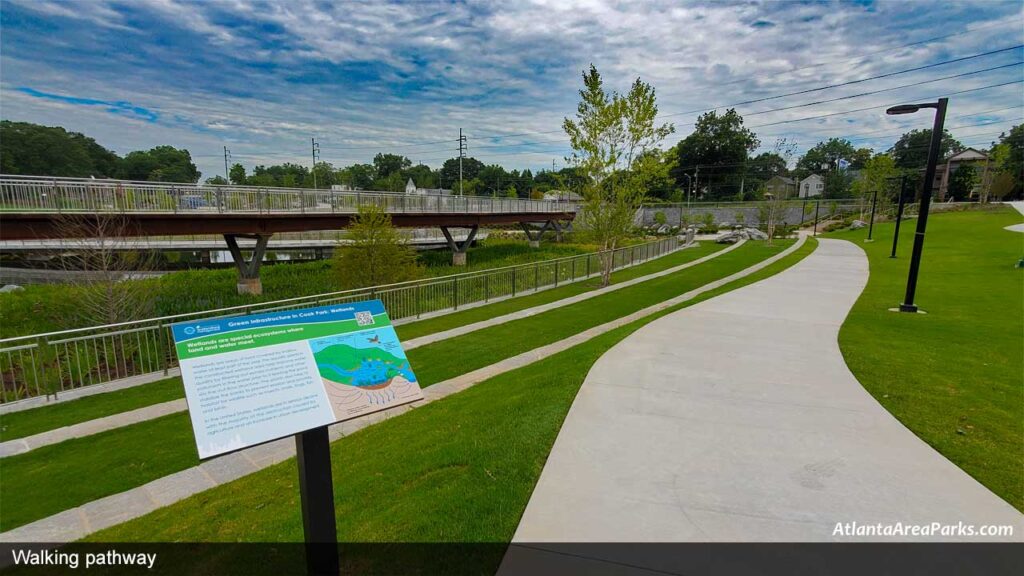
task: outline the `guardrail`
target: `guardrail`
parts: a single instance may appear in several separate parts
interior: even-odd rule
[[[607,251],[586,254],[487,270],[360,289],[114,324],[2,339],[0,345],[0,402],[4,403],[34,396],[57,394],[63,391],[100,384],[129,377],[168,371],[177,362],[168,325],[181,321],[219,316],[241,315],[349,302],[377,298],[383,301],[392,320],[400,321],[473,306],[535,292],[600,275],[601,258],[609,257]],[[620,269],[673,252],[683,246],[677,237],[609,251],[614,269]]]
[[[0,212],[93,213],[248,213],[260,214],[283,213],[355,213],[361,205],[374,204],[391,213],[547,213],[576,212],[577,203],[496,197],[409,194],[375,191],[346,191],[317,189],[238,186],[49,177],[0,175]]]

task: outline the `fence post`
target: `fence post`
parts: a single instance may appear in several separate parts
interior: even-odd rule
[[[535,279],[535,291],[539,290],[539,264],[535,264],[535,275],[534,273]]]
[[[516,272],[518,267],[513,267],[512,270],[512,296],[514,297],[516,294]]]

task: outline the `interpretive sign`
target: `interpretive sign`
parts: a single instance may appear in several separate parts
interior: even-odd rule
[[[382,303],[378,300],[242,316],[200,320],[173,324],[172,331],[200,458],[207,458],[422,399],[423,395]]]

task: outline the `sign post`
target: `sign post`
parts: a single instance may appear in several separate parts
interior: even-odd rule
[[[241,316],[189,321],[171,325],[199,458],[211,458],[295,435],[308,574],[337,576],[339,569],[328,425],[424,399],[420,387],[380,300],[367,301]]]
[[[306,544],[305,548],[307,572],[310,576],[337,576],[340,572],[337,544],[336,523],[328,428],[324,426],[300,433],[295,436],[303,524]]]

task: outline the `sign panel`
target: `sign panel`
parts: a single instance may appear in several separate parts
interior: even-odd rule
[[[400,343],[380,300],[360,302],[252,315],[185,322],[171,325],[200,459],[207,458],[424,398]]]

